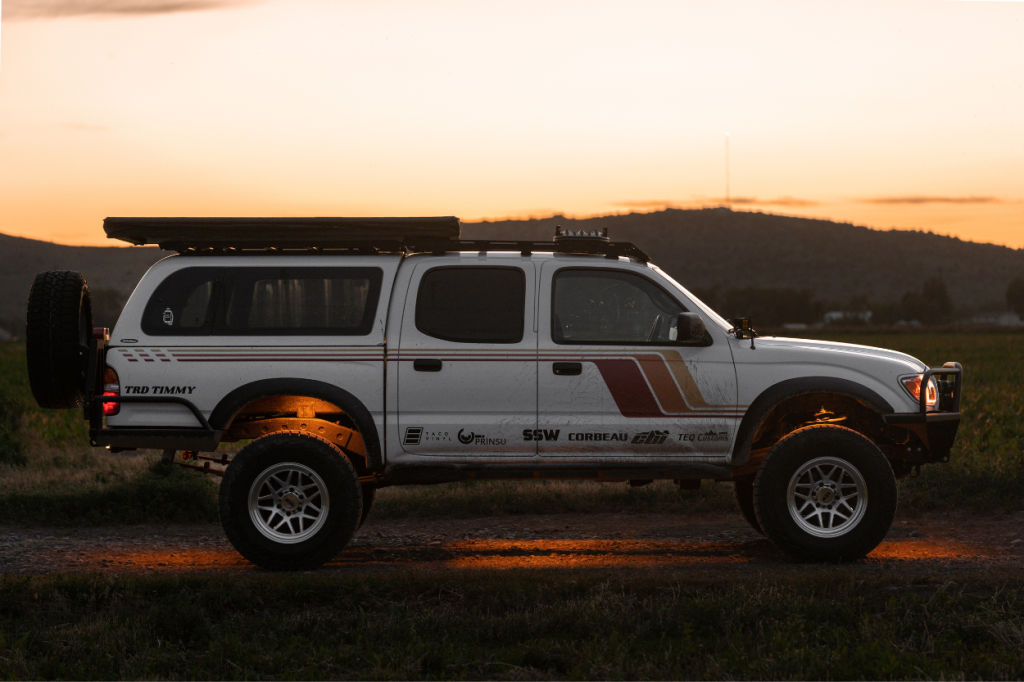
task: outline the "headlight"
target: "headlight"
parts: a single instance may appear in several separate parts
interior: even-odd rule
[[[916,402],[920,403],[921,387],[923,374],[907,377],[900,380],[903,385]],[[933,409],[937,402],[937,385],[934,377],[930,377],[925,389],[925,400],[927,407]]]

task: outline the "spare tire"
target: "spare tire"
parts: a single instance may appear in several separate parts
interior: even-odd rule
[[[26,330],[26,350],[30,387],[37,402],[42,408],[61,409],[82,405],[85,398],[85,380],[92,327],[91,301],[87,284],[81,273],[70,271],[53,271],[37,274],[29,295]]]

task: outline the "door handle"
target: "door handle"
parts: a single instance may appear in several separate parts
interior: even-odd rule
[[[442,361],[439,359],[415,359],[413,365],[415,371],[430,372],[439,372],[442,368]]]
[[[553,373],[556,375],[566,376],[573,375],[580,375],[582,372],[582,363],[578,362],[554,362],[552,366]]]

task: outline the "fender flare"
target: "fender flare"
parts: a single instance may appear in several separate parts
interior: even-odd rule
[[[320,399],[341,407],[358,426],[366,448],[367,466],[371,471],[383,471],[383,460],[379,437],[375,423],[369,411],[358,398],[341,388],[327,383],[309,379],[289,378],[277,378],[257,381],[239,387],[230,392],[219,402],[210,415],[208,420],[213,429],[226,430],[234,418],[244,406],[260,398],[282,395],[294,395]]]
[[[739,428],[732,454],[730,465],[736,467],[746,465],[754,437],[764,420],[775,407],[785,400],[796,396],[813,393],[828,393],[846,396],[855,399],[880,414],[888,414],[894,411],[890,404],[876,392],[858,383],[845,379],[830,377],[800,377],[779,382],[764,390],[752,403],[745,414]]]

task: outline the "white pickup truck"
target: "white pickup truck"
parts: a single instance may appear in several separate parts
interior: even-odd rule
[[[800,560],[839,561],[860,559],[878,545],[891,525],[897,502],[896,481],[924,463],[947,461],[959,422],[962,370],[955,362],[934,369],[903,353],[847,344],[757,336],[747,319],[726,321],[655,265],[634,244],[610,242],[605,234],[559,231],[552,242],[462,241],[457,218],[311,218],[305,219],[107,218],[107,236],[180,252],[155,264],[140,281],[112,331],[92,328],[87,284],[79,273],[61,271],[38,274],[28,301],[27,348],[31,385],[39,405],[52,408],[83,406],[93,445],[117,451],[141,448],[163,449],[165,460],[221,475],[220,514],[227,536],[242,555],[262,567],[284,570],[317,567],[343,549],[369,511],[377,487],[471,480],[589,480],[642,485],[661,478],[694,488],[703,480],[731,481],[745,519],[784,552]],[[216,451],[220,442],[251,441],[232,457]]]

